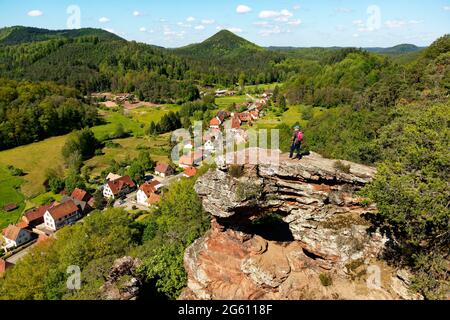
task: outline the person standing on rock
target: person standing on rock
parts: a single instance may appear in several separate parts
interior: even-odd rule
[[[291,148],[290,153],[290,159],[292,159],[294,155],[294,151],[297,153],[296,158],[297,159],[301,159],[301,155],[300,150],[303,139],[303,132],[301,131],[299,126],[294,127],[294,131]]]

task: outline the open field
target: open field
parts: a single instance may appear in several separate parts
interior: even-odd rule
[[[63,165],[63,157],[61,154],[61,150],[66,140],[67,135],[63,136],[54,137],[35,143],[0,152],[0,165],[4,166],[8,165],[12,165],[25,171],[26,175],[21,190],[27,198],[36,196],[46,191],[43,185],[45,178],[46,169],[55,169]],[[0,197],[0,202],[3,201],[3,196]]]
[[[131,132],[133,136],[140,136],[144,135],[144,128],[138,123],[131,118],[121,114],[117,112],[106,112],[104,116],[105,120],[106,120],[107,124],[102,125],[98,126],[92,128],[92,130],[97,138],[97,139],[102,140],[106,139],[110,133],[114,132],[114,131],[118,124],[122,124],[125,130]]]
[[[28,199],[36,197],[46,192],[43,184],[45,180],[45,174],[48,169],[56,169],[64,166],[64,161],[61,152],[68,135],[63,136],[53,137],[42,141],[23,146],[18,147],[0,152],[0,166],[12,165],[25,171],[26,175],[23,178],[23,182],[21,186],[21,193]],[[150,147],[150,151],[155,160],[167,160],[166,154],[161,148],[168,144],[168,137],[164,136],[155,138],[151,141],[145,140],[148,138],[136,138],[144,135],[144,130],[139,123],[128,117],[115,112],[107,112],[103,114],[108,123],[103,125],[93,127],[92,130],[98,139],[103,139],[115,130],[118,123],[122,124],[126,130],[131,131],[134,137],[115,141],[122,145],[124,148],[116,149],[105,149],[105,155],[96,157],[88,161],[89,166],[94,167],[94,171],[98,173],[107,167],[112,158],[122,159],[128,154],[132,157],[138,154],[136,147],[140,144],[144,144]],[[0,203],[6,201],[2,191],[0,193]],[[32,200],[27,206],[32,206],[40,203]],[[97,164],[100,168],[95,168]]]
[[[237,95],[239,96],[220,97],[216,98],[215,101],[216,105],[221,109],[224,109],[230,106],[234,103],[238,104],[239,103],[243,103],[247,102],[248,98],[246,95]]]
[[[8,169],[2,166],[0,170],[0,230],[12,223],[16,223],[25,207],[24,198],[20,191],[20,186],[24,180],[22,178],[13,176],[10,173]],[[11,204],[9,203],[13,203],[19,206],[19,208],[13,211],[9,212],[4,212],[3,207],[7,204]]]
[[[140,123],[144,123],[145,125],[149,125],[153,121],[156,123],[160,121],[162,117],[170,112],[178,112],[182,108],[178,105],[174,105],[170,104],[169,105],[151,106],[145,106],[139,107],[129,111],[130,115],[132,116],[134,120]]]
[[[303,118],[303,114],[308,107],[303,105],[295,105],[293,106],[289,106],[288,110],[280,116],[278,116],[273,112],[268,112],[264,117],[260,119],[255,123],[255,127],[259,129],[272,129],[279,125],[279,124],[284,123],[291,126],[298,122],[303,128],[307,125],[308,121]],[[321,108],[312,108],[312,116],[316,117],[322,113],[323,109]]]
[[[272,90],[277,86],[281,86],[281,84],[279,83],[273,83],[271,84],[267,84],[253,85],[249,85],[245,86],[245,90],[251,92],[258,88],[258,89],[265,90]]]
[[[103,148],[104,155],[96,156],[85,162],[85,165],[91,169],[91,176],[97,176],[108,167],[112,160],[120,161],[124,160],[127,156],[131,158],[136,157],[139,153],[138,147],[144,146],[149,148],[149,151],[153,160],[158,161],[169,161],[168,155],[170,154],[169,145],[169,141],[170,133],[156,137],[132,137],[124,139],[118,139],[113,141],[122,147],[114,148]]]

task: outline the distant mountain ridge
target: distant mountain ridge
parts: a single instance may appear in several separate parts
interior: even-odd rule
[[[0,29],[0,44],[12,45],[24,43],[43,41],[61,38],[67,38],[76,39],[74,38],[93,36],[99,38],[99,40],[106,40],[127,41],[114,34],[102,29],[87,28],[67,30],[50,30],[32,27],[14,26]]]

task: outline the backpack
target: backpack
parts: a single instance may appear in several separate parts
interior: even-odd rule
[[[299,131],[297,135],[297,140],[298,142],[302,142],[303,140],[303,132]]]

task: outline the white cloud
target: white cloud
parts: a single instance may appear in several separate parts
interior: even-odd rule
[[[296,11],[301,9],[301,5],[298,4],[293,6],[293,10],[295,10]]]
[[[196,30],[204,30],[205,28],[205,26],[201,25],[199,25],[193,28]]]
[[[142,16],[143,14],[140,12],[136,10],[136,11],[133,12],[133,16],[138,17],[138,16]]]
[[[142,27],[138,30],[141,32],[145,32],[148,30],[144,27]]]
[[[240,28],[235,27],[231,27],[229,28],[225,28],[229,31],[235,33],[241,33],[244,31]]]
[[[194,17],[191,16],[187,18],[186,21],[188,22],[192,22],[196,20]]]
[[[106,17],[101,17],[99,20],[100,23],[106,23],[110,21],[110,19]]]
[[[265,11],[261,11],[259,15],[260,18],[274,18],[279,16],[279,12],[270,10],[263,10]]]
[[[390,28],[391,29],[404,27],[410,25],[414,25],[422,23],[424,21],[414,20],[408,20],[410,21],[404,20],[389,20],[385,22],[386,27]]]
[[[264,10],[259,13],[259,17],[263,19],[268,19],[272,18],[278,21],[288,21],[289,18],[293,16],[293,13],[285,9],[284,10],[278,11],[268,10]]]
[[[215,22],[215,20],[211,19],[203,19],[202,22],[202,24],[207,25],[214,24]]]
[[[297,20],[292,20],[288,22],[289,25],[296,26],[300,25],[302,23],[301,19],[295,19]]]
[[[357,38],[358,36],[359,38],[359,34],[355,33],[354,35],[353,33],[353,37]]]
[[[43,15],[43,12],[39,10],[32,10],[28,12],[27,15],[31,17],[38,17]]]
[[[248,13],[252,11],[252,8],[246,5],[238,5],[236,9],[236,12],[240,14],[243,14]]]
[[[450,6],[444,6],[443,9],[445,11],[450,11]]]
[[[191,24],[187,24],[183,22],[178,22],[177,25],[184,28],[191,28],[192,26]]]

